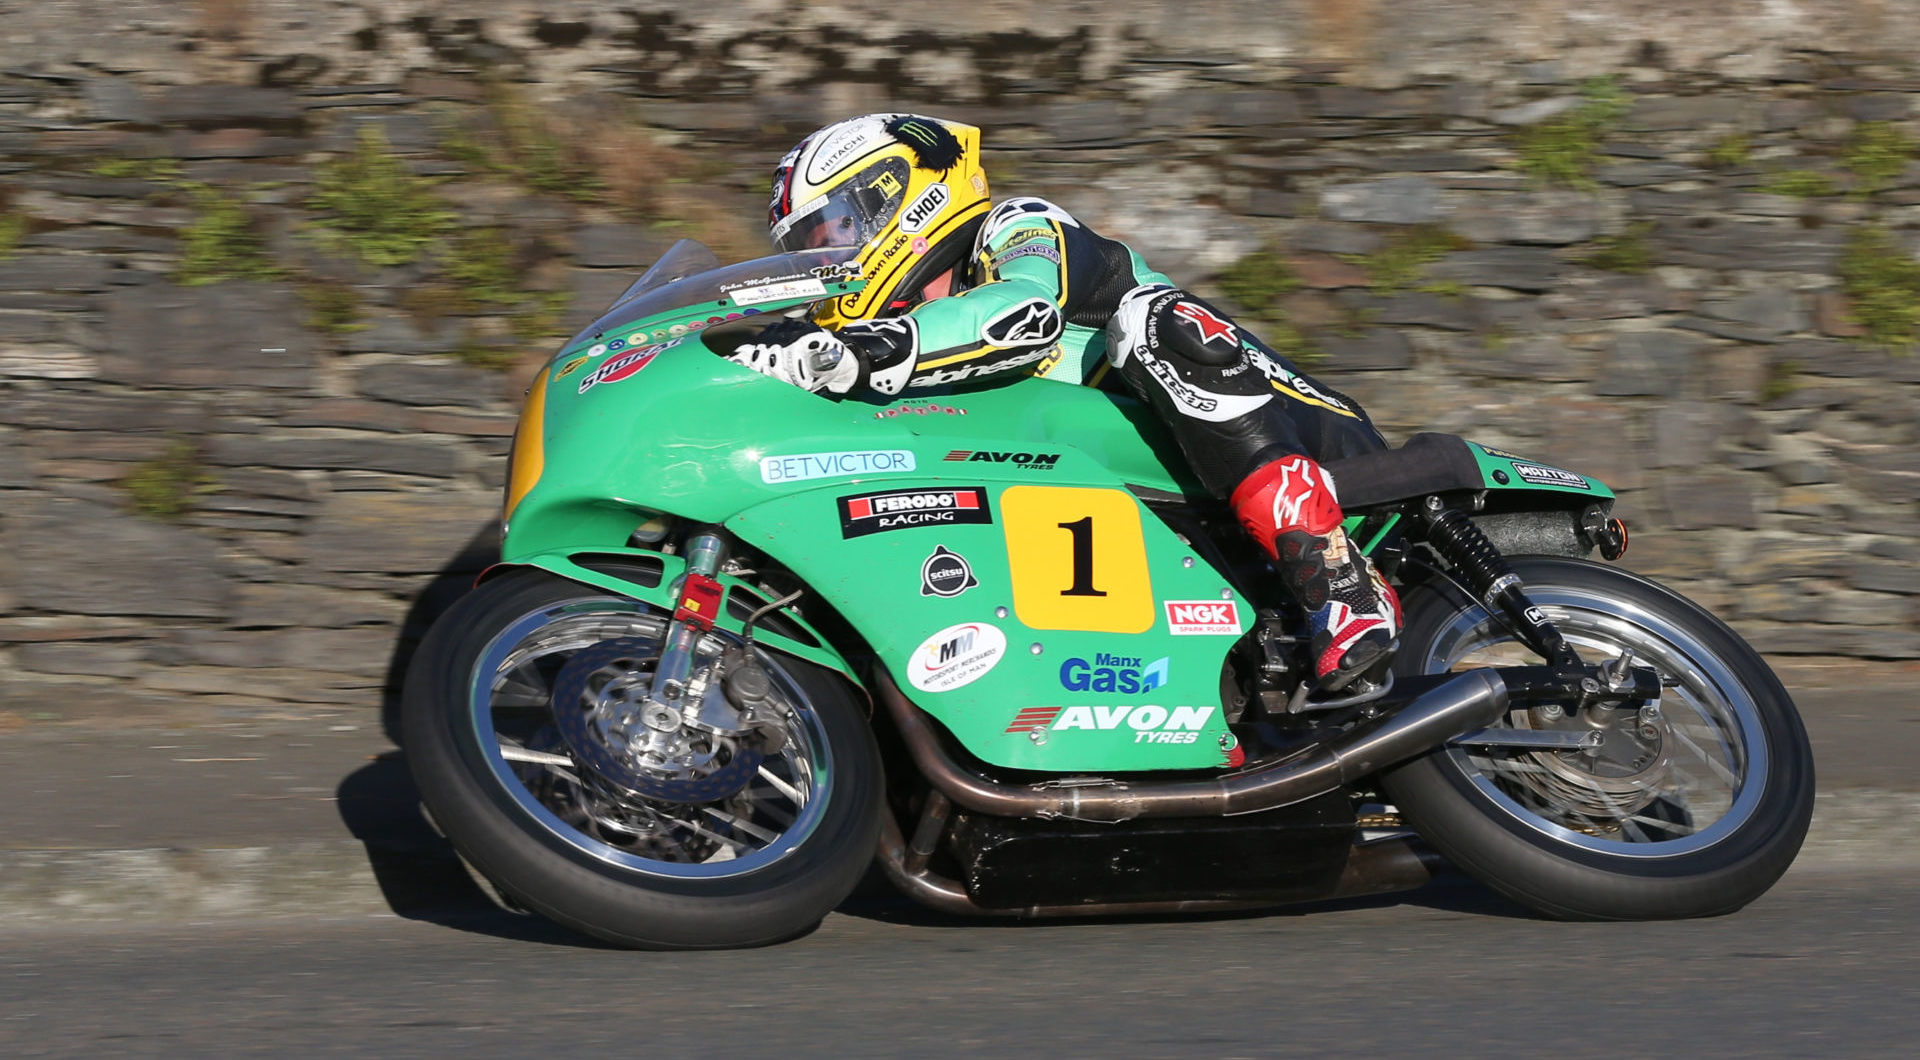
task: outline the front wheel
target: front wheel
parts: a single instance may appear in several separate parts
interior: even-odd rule
[[[1517,707],[1494,728],[1598,730],[1595,746],[1578,750],[1543,750],[1486,743],[1447,745],[1382,775],[1382,787],[1413,827],[1456,865],[1498,891],[1546,915],[1571,919],[1656,919],[1718,915],[1739,909],[1767,890],[1785,872],[1803,841],[1813,808],[1814,778],[1810,745],[1790,697],[1765,662],[1737,634],[1689,600],[1635,575],[1584,560],[1518,556],[1511,561],[1528,592],[1587,663],[1610,661],[1625,652],[1661,674],[1660,700],[1612,709],[1572,704]],[[1406,675],[1540,662],[1486,611],[1441,581],[1409,594],[1406,627],[1395,668]]]
[[[448,610],[424,639],[408,674],[403,703],[404,748],[423,799],[437,824],[467,862],[516,902],[557,922],[622,946],[665,949],[747,946],[776,942],[806,932],[851,891],[874,855],[881,811],[880,767],[873,735],[846,682],[828,671],[784,656],[758,653],[771,687],[751,709],[736,709],[715,681],[702,698],[683,700],[684,724],[668,726],[637,718],[668,622],[645,605],[528,569],[488,581]],[[716,631],[699,640],[695,676],[737,640]]]

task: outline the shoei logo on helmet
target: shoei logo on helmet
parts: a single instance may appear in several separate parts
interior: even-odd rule
[[[953,199],[945,183],[936,183],[930,186],[903,211],[900,228],[908,234],[918,233],[936,218]]]

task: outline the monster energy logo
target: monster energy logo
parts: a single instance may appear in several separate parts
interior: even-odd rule
[[[935,145],[938,141],[937,132],[918,122],[910,121],[899,125],[895,131],[899,135],[912,137],[929,146]]]

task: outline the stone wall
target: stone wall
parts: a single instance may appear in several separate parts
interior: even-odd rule
[[[1701,599],[1770,651],[1920,659],[1919,360],[1868,341],[1840,273],[1860,232],[1878,227],[1907,262],[1919,218],[1917,10],[1908,3],[1770,0],[1721,4],[1307,0],[1202,4],[978,3],[979,23],[956,25],[949,5],[907,1],[877,19],[850,5],[520,2],[86,2],[0,3],[0,702],[18,714],[67,717],[180,707],[257,714],[266,701],[293,711],[377,702],[406,630],[437,610],[487,556],[517,395],[553,332],[588,317],[692,220],[723,247],[749,253],[772,159],[816,124],[865,109],[915,108],[983,125],[997,191],[1045,194],[1296,344],[1332,383],[1364,400],[1390,435],[1451,430],[1597,474],[1617,487],[1635,538],[1627,561]],[[500,233],[519,285],[498,299],[427,304],[453,266],[371,263],[316,235],[316,182],[370,126],[468,230]],[[199,187],[227,196],[264,254],[252,277],[195,284],[211,208]],[[170,520],[128,486],[156,473],[188,503]],[[345,289],[349,315],[321,328],[314,294]],[[598,152],[532,157],[570,136],[595,138]]]

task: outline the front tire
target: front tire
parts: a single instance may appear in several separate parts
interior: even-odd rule
[[[1732,913],[1765,892],[1789,867],[1806,833],[1813,805],[1814,777],[1810,744],[1789,695],[1762,659],[1734,631],[1682,596],[1635,575],[1586,560],[1517,556],[1510,561],[1534,601],[1589,664],[1614,659],[1625,649],[1661,673],[1663,691],[1655,712],[1550,719],[1551,708],[1515,709],[1499,725],[1531,729],[1586,724],[1608,729],[1605,754],[1450,744],[1383,774],[1382,787],[1414,829],[1456,865],[1502,894],[1551,917],[1602,920],[1685,918]],[[1443,672],[1480,666],[1538,663],[1486,610],[1438,580],[1409,595],[1406,627],[1395,669],[1406,674]]]
[[[650,607],[541,572],[523,569],[487,582],[447,611],[424,639],[409,671],[403,701],[404,750],[432,817],[462,857],[512,900],[563,925],[618,945],[648,949],[724,948],[771,944],[805,933],[852,891],[874,854],[882,805],[880,764],[872,733],[847,683],[836,674],[791,658],[759,652],[774,689],[766,722],[779,733],[744,787],[720,797],[685,803],[641,796],[596,774],[555,724],[554,688],[568,682],[567,662],[595,645],[659,643],[667,621]],[[598,650],[586,660],[602,667],[587,688],[630,688],[646,680],[645,669],[605,674],[650,663],[643,653]],[[741,761],[724,740],[688,728],[687,762]],[[737,640],[718,631],[701,638],[701,663]],[[704,791],[684,770],[660,781]]]

